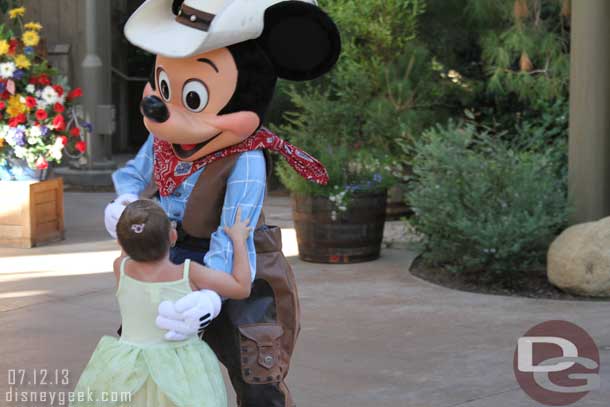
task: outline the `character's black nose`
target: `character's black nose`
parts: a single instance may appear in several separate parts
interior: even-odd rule
[[[169,119],[170,115],[168,108],[165,104],[159,97],[155,96],[148,96],[142,99],[141,106],[141,111],[144,116],[149,119],[156,122],[160,123],[164,123]]]

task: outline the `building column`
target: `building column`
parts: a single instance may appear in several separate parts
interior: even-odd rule
[[[610,215],[610,47],[608,43],[610,36],[610,0],[577,0],[572,2],[572,18],[570,106],[569,153],[569,198],[574,211],[571,218],[571,223],[579,223],[597,220]]]
[[[111,99],[110,88],[110,62],[111,57],[110,48],[111,43],[108,31],[110,24],[110,2],[106,0],[85,0],[86,53],[81,65],[82,71],[84,95],[84,107],[86,116],[93,126],[93,131],[88,140],[87,154],[89,159],[89,169],[110,168],[112,164],[109,159],[111,146],[108,140],[111,134],[103,134],[103,129],[108,127],[106,122],[102,122],[102,117],[98,117],[100,112],[99,105],[108,105]]]

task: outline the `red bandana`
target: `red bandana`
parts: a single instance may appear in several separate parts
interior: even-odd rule
[[[325,186],[328,181],[328,174],[326,169],[320,161],[277,136],[265,128],[261,128],[254,134],[239,144],[235,145],[201,158],[192,163],[181,161],[174,153],[171,143],[154,138],[154,178],[161,196],[170,196],[178,186],[195,172],[217,160],[224,158],[233,154],[262,149],[266,149],[281,154],[295,171],[306,179]]]

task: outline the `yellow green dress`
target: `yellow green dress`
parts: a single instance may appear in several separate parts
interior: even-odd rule
[[[149,407],[227,407],[226,391],[218,360],[207,344],[196,337],[183,342],[169,342],[164,340],[165,331],[156,327],[155,322],[159,304],[166,300],[175,301],[192,292],[189,281],[189,261],[185,262],[183,279],[170,282],[143,282],[132,278],[124,273],[126,258],[121,262],[119,285],[116,293],[122,318],[122,336],[118,338],[105,336],[100,340],[75,389],[73,407],[84,406]]]

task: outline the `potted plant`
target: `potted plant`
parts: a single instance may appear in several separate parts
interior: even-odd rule
[[[301,258],[307,261],[336,263],[346,263],[371,260],[379,258],[386,212],[387,189],[403,176],[404,146],[417,130],[427,113],[426,109],[415,109],[429,93],[423,89],[432,83],[431,59],[427,50],[415,42],[417,17],[423,12],[422,3],[414,0],[366,1],[330,0],[322,4],[337,23],[342,35],[342,56],[335,70],[317,83],[285,89],[295,109],[284,115],[284,123],[274,127],[276,131],[321,160],[329,170],[330,182],[325,186],[312,184],[295,175],[283,162],[279,164],[278,173],[282,182],[293,193],[293,212]]]
[[[60,78],[55,70],[47,63],[40,36],[42,26],[36,22],[24,22],[25,9],[19,1],[11,2],[15,7],[9,10],[7,1],[2,1],[0,8],[7,15],[5,19],[9,23],[0,25],[0,192],[4,196],[2,213],[0,217],[0,243],[15,246],[30,247],[38,243],[63,237],[63,185],[61,179],[46,180],[50,164],[61,162],[65,155],[77,157],[86,151],[84,136],[90,125],[77,121],[73,102],[83,94],[80,89],[68,90],[65,78]]]

